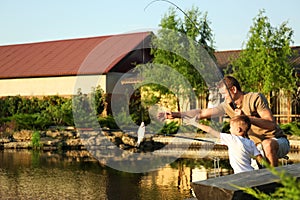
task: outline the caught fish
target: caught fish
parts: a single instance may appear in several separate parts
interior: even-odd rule
[[[136,146],[139,147],[140,143],[144,140],[145,130],[145,126],[144,122],[141,122],[141,123],[140,127],[139,127],[137,132],[138,138]]]

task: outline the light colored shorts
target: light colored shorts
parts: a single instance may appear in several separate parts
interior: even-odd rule
[[[277,141],[279,145],[279,148],[277,154],[278,158],[282,158],[287,155],[290,150],[290,144],[287,138],[283,137],[279,137],[281,138],[272,138]]]

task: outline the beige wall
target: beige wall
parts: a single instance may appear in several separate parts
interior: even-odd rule
[[[17,95],[26,96],[37,96],[58,95],[65,96],[72,95],[77,93],[78,88],[82,88],[81,89],[83,93],[89,93],[92,87],[96,87],[98,83],[106,93],[106,75],[87,75],[85,76],[77,76],[57,77],[35,78],[30,78],[8,79],[4,79],[0,80],[0,96],[13,96]]]

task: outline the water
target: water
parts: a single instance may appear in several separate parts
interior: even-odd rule
[[[0,152],[0,195],[1,199],[72,199],[123,200],[145,200],[149,199],[164,200],[180,200],[192,197],[191,186],[191,181],[203,180],[215,176],[212,159],[179,159],[172,163],[155,171],[143,173],[129,173],[118,171],[100,164],[94,159],[84,156],[84,152],[77,151],[61,152],[57,153],[51,152],[34,152],[26,150],[5,150]],[[222,173],[231,173],[227,159],[221,161]]]
[[[87,152],[81,151],[48,152],[23,150],[9,150],[0,150],[0,199],[18,200],[23,199],[45,200],[50,199],[61,199],[118,200],[182,200],[192,198],[191,182],[208,179],[220,175],[232,174],[226,155],[227,150],[223,151],[216,151],[213,153],[219,155],[220,163],[220,168],[219,172],[214,166],[217,166],[213,155],[206,158],[181,158],[155,171],[143,173],[130,173],[122,172],[100,164],[99,162],[91,157],[87,156]],[[296,163],[300,162],[299,157],[299,151],[292,151],[289,153],[290,161]]]

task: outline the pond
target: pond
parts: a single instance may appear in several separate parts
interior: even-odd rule
[[[88,199],[113,200],[122,199],[139,200],[156,199],[179,200],[191,198],[193,197],[190,183],[193,181],[202,180],[219,175],[224,175],[232,173],[226,158],[220,160],[220,171],[216,171],[215,167],[218,162],[212,158],[180,158],[171,163],[151,172],[137,173],[129,173],[116,170],[101,164],[95,159],[83,156],[85,151],[71,151],[55,152],[51,151],[7,150],[0,150],[0,193],[1,199]]]
[[[93,157],[85,150],[53,151],[42,151],[20,150],[5,149],[0,151],[0,199],[78,199],[117,200],[122,199],[127,200],[181,200],[193,198],[193,193],[191,187],[191,182],[197,181],[233,173],[228,161],[227,150],[213,150],[204,157],[199,155],[199,149],[193,149],[187,150],[183,156],[155,170],[151,171],[136,173],[132,173],[120,171],[103,164]],[[289,153],[289,163],[300,163],[299,150],[294,150]],[[160,156],[167,154],[173,154],[175,151],[161,151]]]

